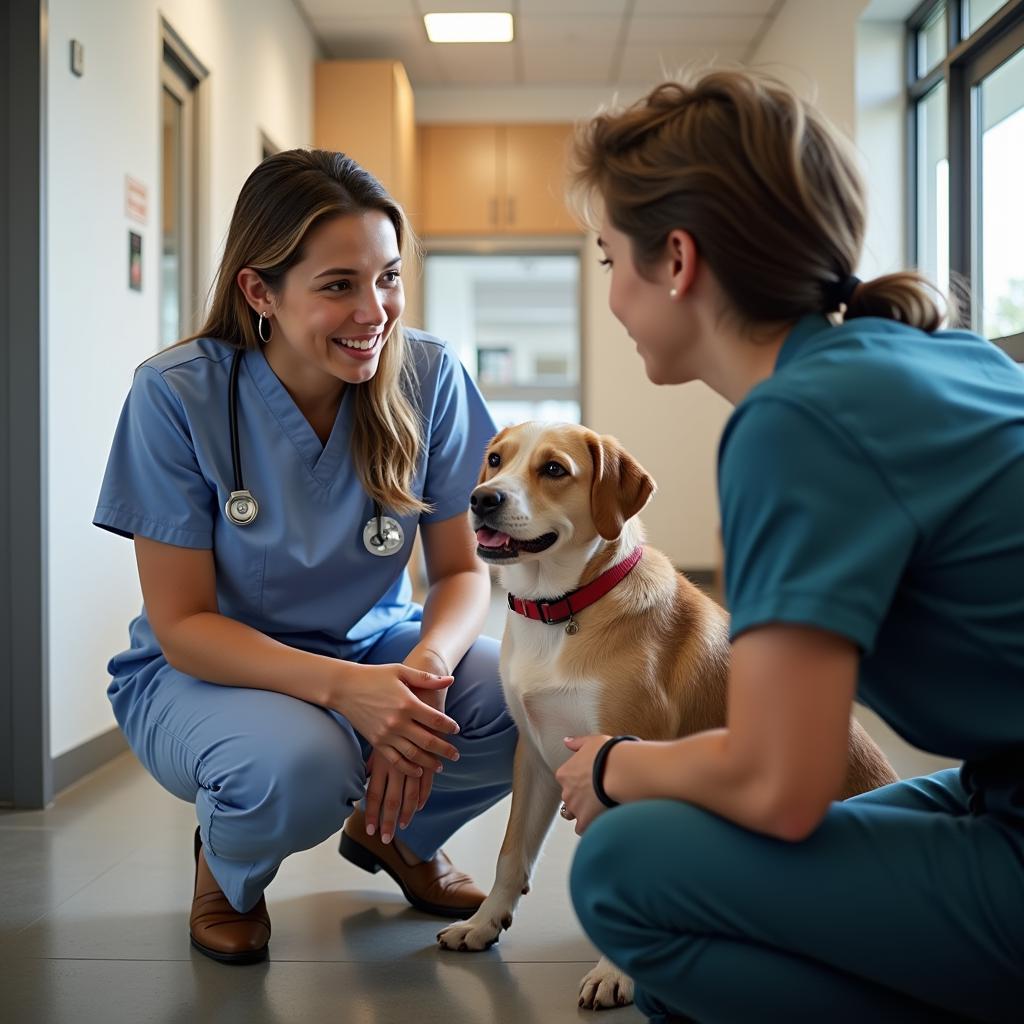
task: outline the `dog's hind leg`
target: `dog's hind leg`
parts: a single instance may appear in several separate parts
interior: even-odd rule
[[[560,790],[551,771],[529,739],[520,735],[515,754],[511,812],[497,864],[494,886],[484,902],[472,917],[443,929],[437,936],[441,948],[460,951],[480,951],[496,942],[502,929],[510,927],[519,900],[528,889],[532,872],[560,801]]]

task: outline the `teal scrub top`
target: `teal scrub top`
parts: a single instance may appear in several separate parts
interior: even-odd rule
[[[139,535],[169,544],[214,551],[219,612],[294,647],[346,659],[371,646],[392,624],[419,616],[405,568],[417,526],[464,514],[495,426],[480,394],[459,360],[441,340],[406,328],[413,377],[413,400],[421,415],[424,443],[411,490],[433,507],[429,513],[400,516],[385,508],[404,528],[404,547],[386,558],[366,551],[362,532],[374,509],[356,474],[350,450],[355,386],[346,386],[329,440],[324,445],[258,349],[245,352],[238,378],[239,440],[244,483],[260,504],[253,524],[239,527],[228,521],[223,509],[233,484],[228,411],[229,375],[234,348],[213,339],[200,339],[163,351],[138,368],[118,424],[93,522],[126,538]],[[130,626],[131,648],[113,659],[109,669],[116,678],[161,655],[144,610]]]
[[[800,320],[782,345],[773,376],[753,388],[729,419],[719,448],[719,482],[727,594],[734,636],[770,622],[811,625],[848,638],[862,650],[857,696],[915,746],[951,758],[981,759],[1024,746],[1024,371],[993,344],[965,331],[924,332],[890,320],[861,317],[835,327],[820,315]]]

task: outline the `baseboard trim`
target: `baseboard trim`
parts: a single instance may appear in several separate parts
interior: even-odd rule
[[[54,792],[58,793],[128,749],[127,743],[120,729],[115,726],[107,731],[53,759],[52,764]]]
[[[713,588],[716,582],[716,572],[714,568],[689,568],[676,566],[677,570],[687,577],[693,584],[706,591]]]

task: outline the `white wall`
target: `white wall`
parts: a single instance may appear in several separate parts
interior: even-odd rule
[[[865,279],[899,268],[904,262],[904,113],[903,21],[913,5],[911,0],[889,0],[885,3],[862,0],[787,0],[749,63],[772,73],[812,101],[857,145],[868,190],[868,218],[864,250],[858,274]]]
[[[867,5],[866,0],[786,0],[774,21],[749,60],[749,65],[769,72],[786,82],[800,94],[814,101],[838,127],[852,135],[855,121],[856,102],[855,98],[856,24]]]
[[[906,98],[903,34],[902,21],[861,21],[857,28],[856,78],[856,144],[861,154],[868,185],[868,219],[863,256],[859,270],[860,277],[867,279],[904,268],[906,258],[905,227],[905,149],[904,145]]]
[[[135,366],[157,350],[158,288],[161,14],[207,68],[209,122],[200,262],[205,293],[240,185],[260,157],[260,129],[283,148],[312,142],[312,65],[318,55],[315,41],[290,0],[135,0],[49,0],[48,144],[48,458],[49,518],[48,522],[51,752],[57,756],[110,728],[113,721],[105,695],[107,658],[127,646],[127,624],[142,605],[130,542],[95,529],[90,522],[116,421]],[[148,222],[140,226],[125,218],[125,174],[142,182],[148,190]],[[143,234],[143,292],[127,288],[127,233],[130,228]],[[85,44],[85,75],[79,79],[69,71],[69,40]]]
[[[478,122],[501,123],[560,123],[589,117],[602,106],[615,102],[628,103],[640,98],[648,90],[640,85],[624,85],[619,87],[571,86],[485,86],[463,87],[440,86],[415,88],[416,121],[424,123],[469,123]]]

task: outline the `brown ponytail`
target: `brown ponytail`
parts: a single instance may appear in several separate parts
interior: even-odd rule
[[[844,321],[860,317],[878,317],[895,320],[918,327],[927,332],[937,330],[941,325],[944,317],[940,307],[941,301],[951,315],[954,305],[951,299],[943,297],[937,287],[918,271],[904,271],[885,275],[860,283],[853,293],[845,308]]]

